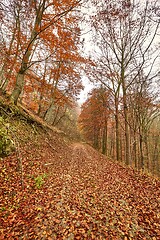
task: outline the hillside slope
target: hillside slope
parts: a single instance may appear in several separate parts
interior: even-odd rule
[[[4,124],[15,145],[15,151],[11,154],[0,160],[0,239],[44,239],[48,240],[61,239],[69,240],[76,239],[139,239],[156,240],[160,239],[159,223],[160,219],[159,211],[160,203],[160,183],[157,179],[137,173],[133,169],[127,168],[108,160],[102,155],[86,144],[69,142],[71,141],[61,133],[44,125],[37,120],[29,117],[26,113],[15,112],[4,108]]]

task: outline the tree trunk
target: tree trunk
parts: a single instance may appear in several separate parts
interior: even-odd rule
[[[93,145],[95,149],[99,149],[99,129],[95,127],[94,130],[94,140]]]
[[[52,124],[54,120],[54,113],[55,107],[53,99],[50,105],[50,106],[46,112],[44,119],[48,124]]]
[[[30,39],[28,43],[27,48],[23,56],[20,69],[17,75],[15,88],[14,89],[11,95],[11,98],[16,105],[17,103],[17,102],[22,91],[23,91],[24,83],[24,78],[25,74],[28,69],[30,61],[31,54],[33,53],[33,48],[36,38],[38,34],[38,29],[41,23],[43,12],[45,8],[45,0],[43,0],[43,1],[40,5],[39,3],[39,7],[37,10],[37,15],[35,21],[33,30],[32,30]]]
[[[23,89],[24,85],[24,73],[18,73],[16,81],[16,84],[14,89],[11,95],[11,101],[12,99],[14,103],[17,104],[18,99]]]
[[[142,169],[143,171],[144,167],[144,163],[143,148],[143,138],[141,129],[139,127],[139,141],[140,155],[139,169]]]
[[[129,134],[128,117],[128,112],[127,99],[126,86],[124,72],[124,68],[123,64],[124,64],[123,56],[122,55],[122,59],[121,76],[122,85],[123,95],[123,104],[124,112],[125,128],[125,159],[126,165],[130,165],[130,147]]]
[[[102,154],[107,154],[107,123],[106,121],[105,126],[103,130],[102,143]]]
[[[118,106],[118,102],[116,98],[115,100],[115,105],[116,111],[115,116],[116,130],[116,160],[119,161],[120,159],[120,144],[119,129],[119,121]]]
[[[40,95],[38,107],[37,115],[40,116],[41,116],[42,104],[43,96],[41,92]]]
[[[136,136],[136,132],[134,132],[134,136],[133,141],[134,141],[133,145],[134,157],[134,164],[136,169],[138,169],[138,165],[137,156],[137,143]]]
[[[158,135],[157,136],[153,136],[153,140],[152,140],[154,145],[153,146],[152,161],[152,169],[151,169],[154,175],[155,172],[158,176],[160,176],[160,163],[159,165],[160,159],[159,155],[160,149],[159,151],[160,147],[159,149],[160,145],[160,139]]]
[[[150,170],[150,160],[149,147],[148,143],[149,141],[148,136],[145,136],[144,142],[145,144],[146,152],[145,156],[146,154],[146,166],[149,172]]]
[[[129,165],[130,165],[130,150],[129,135],[129,131],[128,122],[128,118],[126,110],[124,110],[125,120],[125,135],[126,147],[125,152],[126,150],[126,164]]]

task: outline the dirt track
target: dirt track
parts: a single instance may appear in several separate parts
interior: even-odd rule
[[[22,191],[17,187],[18,179],[10,182],[3,182],[2,186],[13,188],[16,193],[14,198],[6,198],[10,206],[13,204],[20,207],[14,209],[6,215],[6,212],[2,213],[2,228],[0,228],[3,238],[0,239],[20,239],[55,240],[94,239],[98,240],[102,239],[111,240],[135,240],[160,240],[159,223],[159,218],[160,181],[137,173],[116,163],[110,161],[87,144],[78,143],[70,144],[64,142],[56,135],[52,136],[48,139],[39,140],[39,146],[35,142],[36,149],[32,143],[29,148],[25,144],[25,149],[23,149],[23,158],[24,172],[24,180],[27,186]],[[35,188],[33,178],[27,178],[36,173],[39,177],[42,171],[47,174],[43,184],[40,189]],[[14,169],[15,157],[6,159],[4,163],[11,172],[10,175],[16,171]]]

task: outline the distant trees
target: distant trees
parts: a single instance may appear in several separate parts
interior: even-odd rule
[[[158,19],[158,2],[153,0],[151,4],[149,1],[142,2],[138,1],[97,1],[94,0],[97,12],[92,18],[92,24],[94,36],[93,38],[96,50],[94,54],[94,58],[96,63],[88,75],[92,82],[98,82],[104,86],[110,92],[114,106],[112,105],[113,114],[115,122],[115,128],[116,160],[125,159],[125,164],[130,165],[134,164],[139,168],[144,168],[148,164],[147,161],[151,161],[149,155],[148,142],[147,137],[150,132],[152,124],[159,114],[159,107],[156,101],[152,96],[157,94],[153,91],[153,87],[159,77],[159,72],[156,67],[158,61],[159,49],[156,41],[160,23]]]
[[[128,114],[129,136],[130,141],[129,144],[131,156],[131,160],[130,165],[138,169],[143,169],[159,174],[160,160],[160,150],[159,152],[160,144],[160,117],[159,106],[151,95],[148,94],[148,86],[143,86],[143,90],[134,89],[134,92],[127,95],[128,103]],[[110,91],[108,89],[102,86],[101,87],[93,89],[89,95],[87,100],[82,106],[81,113],[79,117],[79,128],[82,135],[88,143],[89,143],[95,148],[112,159],[117,159],[117,137],[116,130],[117,132],[116,124],[115,111],[113,97]],[[124,125],[125,119],[123,111],[123,108],[119,108],[118,112],[119,120],[119,146],[119,161],[124,162],[125,156],[125,130]]]
[[[88,100],[82,105],[82,109],[81,113],[79,117],[79,126],[80,130],[84,136],[93,146],[94,147],[102,152],[102,153],[107,154],[108,149],[107,148],[108,129],[108,125],[111,113],[111,111],[110,107],[112,103],[111,104],[110,92],[106,90],[107,89],[101,86],[100,88],[94,89],[92,91],[89,96]]]
[[[134,161],[136,167],[144,169],[145,168],[152,169],[154,164],[154,159],[152,154],[152,150],[153,146],[153,142],[151,141],[153,128],[155,124],[158,120],[160,115],[159,106],[156,96],[153,95],[150,90],[150,82],[145,79],[144,80],[144,76],[139,74],[139,81],[134,85],[132,85],[128,99],[129,117],[128,122],[129,120],[130,132],[130,140],[132,157],[132,161]],[[157,158],[156,166],[158,166],[159,162]],[[159,134],[159,130],[157,127],[157,134]],[[159,155],[159,151],[155,154]],[[160,139],[158,141],[156,144],[158,143]]]
[[[129,134],[128,115],[127,92],[129,88],[136,80],[141,71],[146,65],[151,56],[151,51],[149,51],[157,33],[159,26],[159,21],[153,28],[153,22],[149,19],[150,9],[148,1],[144,5],[130,1],[119,1],[118,3],[106,2],[101,3],[97,15],[93,21],[93,26],[96,32],[95,40],[97,40],[97,43],[100,50],[100,56],[97,60],[98,64],[98,71],[96,77],[102,83],[109,88],[112,88],[112,92],[114,92],[116,103],[118,102],[118,96],[121,90],[123,109],[125,123],[124,121],[125,135],[126,155],[125,157],[127,166],[130,162]],[[117,140],[118,138],[118,130],[117,132]],[[148,59],[148,52],[150,56]]]

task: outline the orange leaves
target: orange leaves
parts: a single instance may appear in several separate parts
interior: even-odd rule
[[[79,1],[73,0],[63,0],[61,1],[47,0],[45,1],[32,1],[29,5],[27,1],[23,2],[19,1],[9,5],[11,10],[10,15],[6,16],[6,20],[4,27],[6,31],[4,39],[9,39],[4,43],[5,49],[4,54],[4,71],[11,73],[7,75],[8,85],[9,90],[12,91],[11,86],[15,86],[15,90],[17,85],[15,84],[16,74],[21,71],[25,77],[25,89],[21,89],[23,86],[19,88],[22,93],[24,91],[23,99],[27,100],[26,98],[31,96],[34,91],[38,97],[47,99],[46,101],[50,102],[50,94],[53,90],[55,86],[52,87],[50,83],[56,80],[57,84],[56,88],[60,91],[64,89],[73,96],[77,92],[76,88],[79,89],[79,80],[77,87],[73,78],[80,79],[80,74],[81,69],[77,65],[86,61],[82,58],[78,50],[79,38],[80,31],[79,26],[79,19],[72,10],[78,5]],[[59,72],[52,75],[50,75],[50,68],[57,69],[59,62],[61,65]],[[32,75],[32,85],[27,83],[29,74]],[[65,89],[68,86],[72,86],[74,81],[74,91],[71,89]],[[48,90],[48,84],[50,86],[49,91]],[[25,94],[29,92],[29,96]],[[69,96],[65,96],[67,100]],[[65,80],[63,84],[63,79]],[[48,96],[46,93],[48,91]],[[65,94],[64,92],[60,94]]]
[[[102,128],[107,128],[106,123],[111,113],[110,108],[110,94],[105,88],[101,87],[102,88],[93,89],[89,96],[89,97],[82,107],[82,111],[80,115],[79,120],[80,128],[84,130],[84,137],[85,135],[87,139],[93,138],[92,139],[94,145],[94,140],[97,135],[97,139],[98,138]]]
[[[80,143],[72,144],[63,140],[58,133],[48,131],[47,133],[36,125],[37,135],[33,130],[33,126],[25,124],[18,120],[18,128],[16,132],[18,139],[20,138],[20,153],[23,158],[23,190],[21,187],[21,176],[20,172],[16,170],[17,158],[16,154],[6,158],[0,162],[0,184],[3,198],[0,198],[1,236],[2,240],[11,238],[16,239],[24,238],[31,239],[55,239],[59,240],[64,239],[113,239],[117,240],[122,239],[128,240],[135,239],[144,239],[159,240],[159,204],[158,202],[160,182],[158,180],[139,174],[130,168],[125,168],[118,164],[108,160],[93,149],[89,145]],[[44,173],[48,174],[41,189],[36,189],[34,185],[34,178]]]

